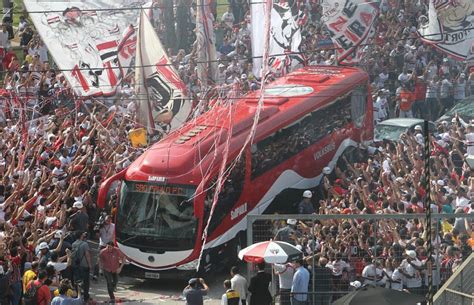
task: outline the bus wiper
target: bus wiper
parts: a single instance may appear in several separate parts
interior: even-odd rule
[[[138,235],[133,235],[135,236],[132,236],[121,241],[118,241],[124,244],[129,241],[139,237]]]

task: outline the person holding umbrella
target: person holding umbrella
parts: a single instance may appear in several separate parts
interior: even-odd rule
[[[251,292],[250,305],[270,305],[272,302],[272,298],[271,294],[269,290],[269,284],[271,283],[272,277],[269,273],[265,272],[265,262],[257,263],[257,268],[258,272],[255,276],[251,278],[250,283],[248,290]]]

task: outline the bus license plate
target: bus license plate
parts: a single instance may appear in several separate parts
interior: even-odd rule
[[[155,279],[159,279],[160,278],[160,274],[159,273],[145,272],[145,278]]]

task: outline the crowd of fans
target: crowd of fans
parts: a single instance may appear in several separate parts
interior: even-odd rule
[[[72,285],[59,279],[74,279],[73,243],[97,235],[93,229],[99,216],[96,200],[100,181],[128,165],[142,152],[129,144],[128,132],[135,127],[134,119],[136,106],[133,100],[133,81],[125,80],[119,94],[112,99],[77,99],[64,76],[49,60],[47,49],[27,19],[22,17],[14,29],[9,18],[3,19],[0,33],[2,88],[0,92],[4,99],[19,97],[12,104],[1,104],[0,130],[0,304],[17,305],[30,280],[37,278],[53,294],[68,295]],[[420,292],[426,285],[427,262],[432,260],[442,267],[433,269],[438,287],[447,278],[474,247],[473,222],[455,215],[473,212],[474,175],[464,161],[467,146],[472,144],[474,124],[457,119],[440,123],[431,159],[431,194],[433,211],[453,215],[436,223],[431,237],[435,250],[433,258],[428,258],[423,220],[413,219],[378,222],[369,220],[325,221],[287,226],[286,230],[294,232],[285,239],[302,247],[309,266],[317,266],[323,274],[327,267],[333,283],[322,288],[328,291],[346,291],[351,281],[358,279],[365,283]],[[387,118],[413,116],[435,120],[451,106],[474,92],[474,74],[465,63],[453,60],[421,42],[416,33],[418,21],[427,11],[427,0],[418,5],[412,1],[383,1],[374,40],[363,48],[364,56],[360,66],[369,73],[374,97],[374,120],[379,122]],[[334,169],[327,169],[313,207],[319,214],[400,214],[424,212],[423,202],[426,194],[422,181],[424,171],[422,131],[403,135],[398,143],[384,143],[363,156],[355,163],[343,161]],[[215,26],[218,67],[216,83],[220,85],[238,82],[243,93],[259,88],[258,77],[252,73],[250,18],[247,1],[229,0],[230,5],[223,15],[216,16]],[[181,33],[192,35],[187,29],[195,24],[195,6],[186,6],[186,1],[179,1],[176,11],[177,29],[172,14],[158,6],[157,30],[165,43],[174,66],[193,97],[197,98],[200,90],[196,69],[196,47],[192,38],[182,39],[175,45],[171,36]],[[331,46],[323,49],[320,44],[330,36],[321,22],[322,7],[317,0],[298,1],[303,50],[308,64],[333,65],[336,58]],[[302,149],[329,129],[308,119],[298,132],[300,139],[288,139],[281,133],[281,141],[272,141],[255,155],[262,159],[255,172],[271,166],[276,149]],[[96,269],[88,259],[82,267],[92,269]],[[20,50],[11,47],[16,36]],[[107,213],[113,216],[112,201]],[[273,235],[281,228],[276,223]],[[277,156],[292,155],[290,151]],[[293,141],[295,145],[282,145]]]
[[[474,219],[464,217],[474,212],[474,171],[463,160],[467,145],[466,136],[474,136],[474,125],[458,118],[451,124],[440,124],[438,132],[443,140],[433,141],[434,146],[430,157],[431,189],[430,195],[432,213],[444,214],[442,218],[432,223],[431,236],[427,235],[425,219],[405,217],[406,214],[424,213],[427,193],[423,180],[424,174],[424,141],[418,141],[416,134],[404,134],[398,143],[386,142],[375,148],[371,148],[350,155],[356,159],[349,161],[344,155],[334,169],[325,168],[321,185],[312,193],[306,190],[298,207],[301,214],[340,214],[342,219],[307,221],[288,220],[286,224],[279,222],[273,223],[270,230],[261,232],[263,239],[272,238],[293,243],[303,251],[308,268],[317,268],[315,292],[323,296],[326,303],[339,296],[338,292],[351,290],[351,285],[359,286],[365,284],[401,290],[406,289],[414,293],[426,293],[428,286],[428,273],[433,272],[433,286],[440,287],[472,252],[474,245]],[[375,214],[399,214],[399,218],[376,220],[370,218],[350,219],[344,215],[370,215]],[[429,255],[428,242],[429,238],[434,251]]]

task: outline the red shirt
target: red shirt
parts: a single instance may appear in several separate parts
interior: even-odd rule
[[[118,270],[120,266],[120,262],[124,257],[120,250],[118,248],[114,247],[114,248],[110,250],[107,248],[101,250],[99,256],[101,265],[103,270],[114,273]]]
[[[416,80],[415,82],[415,86],[414,93],[416,102],[417,101],[424,101],[426,97],[426,92],[427,86],[425,82],[418,80]]]
[[[413,93],[407,90],[402,90],[400,94],[400,109],[403,111],[408,111],[411,109],[413,101],[414,101],[414,97]]]
[[[51,302],[51,293],[49,288],[47,285],[43,285],[39,280],[35,280],[34,282],[30,282],[27,287],[28,290],[30,288],[32,283],[36,286],[42,286],[38,289],[37,296],[37,304],[40,305],[49,305]]]

